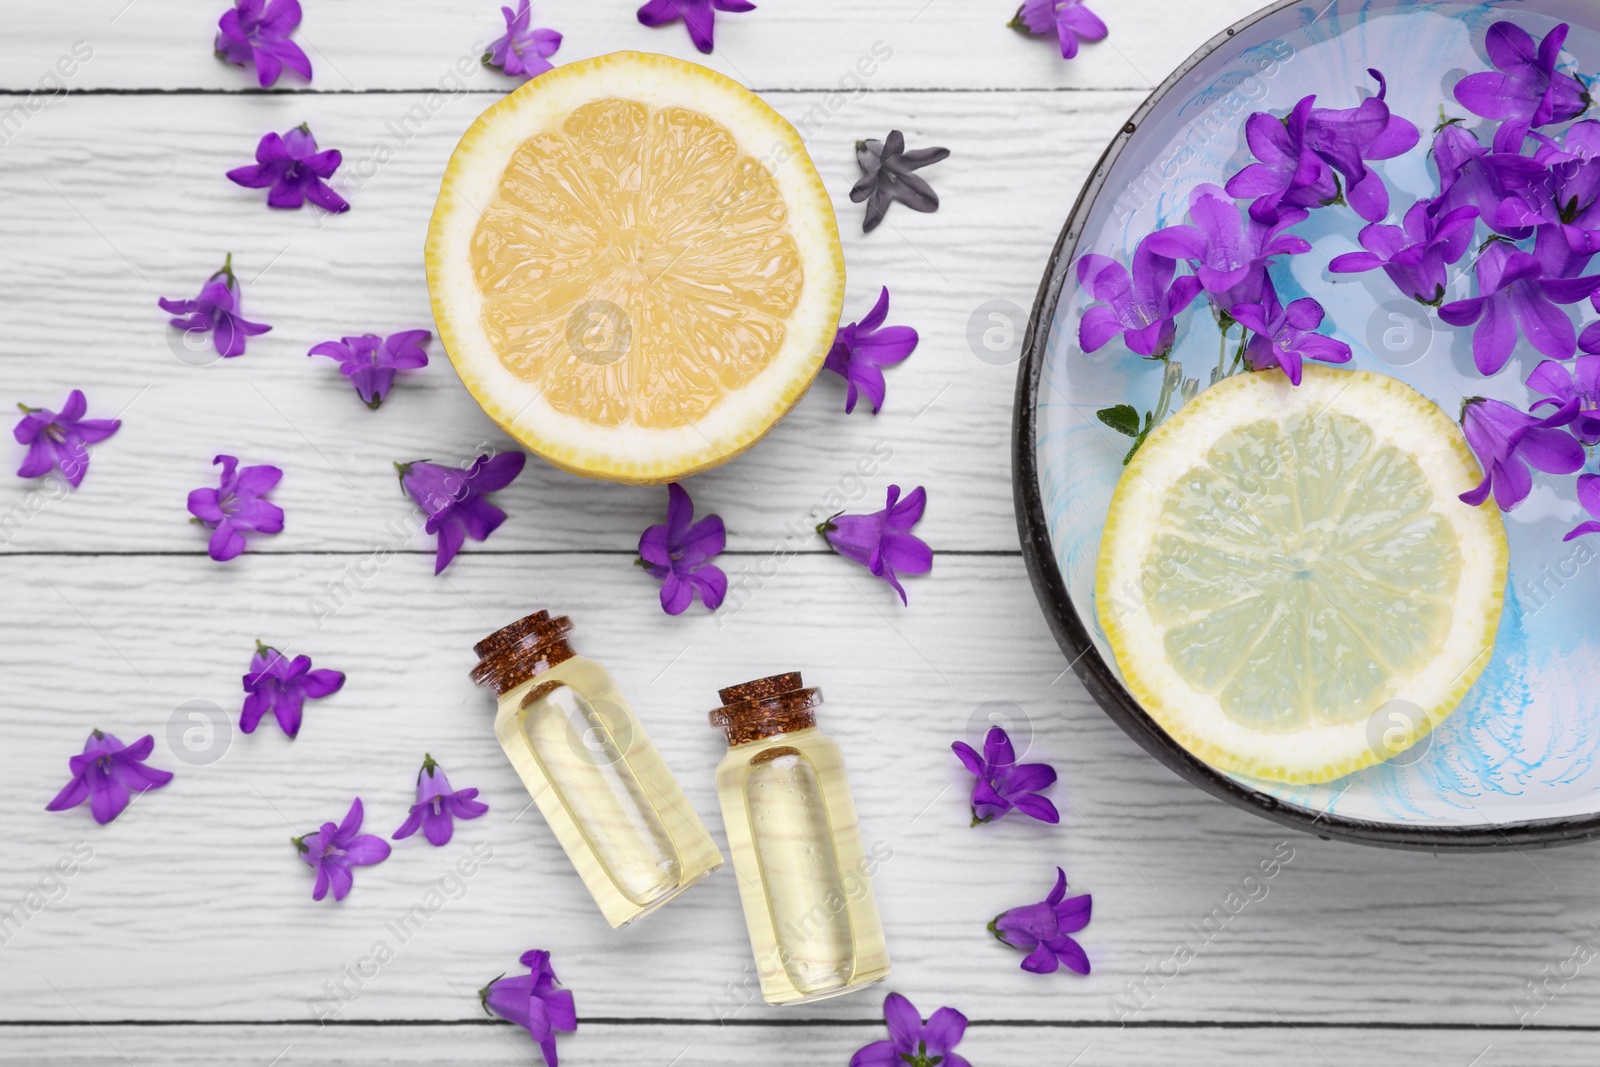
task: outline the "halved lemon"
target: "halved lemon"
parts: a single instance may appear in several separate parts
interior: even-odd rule
[[[832,203],[795,129],[756,96],[721,74],[671,57],[621,52],[556,67],[489,107],[464,134],[446,169],[427,238],[426,264],[435,321],[456,370],[482,408],[507,432],[558,467],[589,476],[638,484],[667,482],[721,463],[756,442],[797,401],[817,374],[834,337],[843,298],[844,264]]]
[[[1277,371],[1240,374],[1207,389],[1154,432],[1137,452],[1116,488],[1099,551],[1096,610],[1129,691],[1170,736],[1198,757],[1228,772],[1291,783],[1325,782],[1407,751],[1451,713],[1490,660],[1502,606],[1509,556],[1502,520],[1492,509],[1465,506],[1457,495],[1482,477],[1458,427],[1438,406],[1392,376],[1307,366],[1299,388]]]

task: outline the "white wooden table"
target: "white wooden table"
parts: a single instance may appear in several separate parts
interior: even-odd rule
[[[757,449],[690,484],[698,504],[727,520],[730,576],[750,588],[719,615],[662,616],[654,584],[630,564],[639,532],[664,512],[665,492],[582,482],[536,462],[499,499],[512,518],[435,579],[427,539],[406,540],[392,460],[464,458],[498,437],[440,353],[371,414],[310,344],[346,333],[430,326],[420,248],[440,172],[462,129],[513,82],[482,69],[405,138],[394,131],[453,65],[500,31],[494,2],[308,0],[299,39],[316,65],[315,85],[265,93],[210,55],[221,0],[84,0],[70,5],[7,1],[0,25],[0,109],[24,108],[0,143],[0,402],[56,406],[75,385],[125,426],[97,452],[84,487],[63,499],[0,476],[0,516],[22,509],[0,552],[4,831],[0,913],[41,893],[0,939],[0,1061],[20,1063],[536,1062],[525,1034],[485,1020],[473,992],[531,947],[549,948],[582,1018],[560,1057],[576,1064],[839,1064],[881,1032],[880,991],[782,1012],[749,1000],[749,950],[728,871],[635,928],[615,933],[600,918],[492,740],[490,699],[467,681],[472,641],[539,605],[572,614],[579,648],[613,666],[697,808],[720,833],[710,778],[723,741],[704,721],[717,687],[796,667],[827,692],[824,723],[846,750],[866,836],[894,850],[876,880],[900,990],[926,1013],[948,1003],[974,1020],[961,1052],[976,1064],[1593,1063],[1600,985],[1579,947],[1600,942],[1600,849],[1442,857],[1379,851],[1292,834],[1201,795],[1147,758],[1088,700],[1046,631],[1016,547],[1008,458],[1014,368],[980,360],[966,341],[970,316],[989,300],[1028,308],[1057,230],[1102,146],[1154,84],[1255,0],[1099,0],[1113,37],[1071,63],[1006,29],[1010,0],[766,0],[755,14],[719,18],[716,65],[799,121],[839,211],[850,275],[847,317],[864,314],[881,284],[924,342],[890,378],[883,414],[842,415],[842,384],[828,376]],[[424,750],[493,807],[443,851],[406,841],[339,906],[310,901],[310,876],[287,842],[363,796],[374,832],[399,825]],[[349,673],[342,693],[309,706],[300,739],[231,733],[215,763],[178,758],[166,732],[187,701],[210,701],[236,721],[241,677],[257,636]],[[1059,766],[1062,825],[967,826],[966,777],[948,750],[993,700],[1015,705],[1035,755]],[[834,493],[873,509],[889,481],[930,489],[923,533],[938,555],[905,609],[863,572],[789,532],[824,518]],[[222,173],[249,160],[259,135],[304,121],[353,165],[389,149],[339,218],[272,211]],[[227,567],[211,563],[183,505],[219,451],[282,466],[287,529]],[[178,776],[109,826],[43,809],[93,726],[158,740],[155,762]],[[1095,901],[1090,976],[1031,976],[984,929],[994,913],[1043,896],[1058,862]],[[245,313],[275,326],[240,358],[197,368],[175,357],[157,296],[189,296],[230,250],[245,285]],[[852,142],[896,129],[953,155],[928,173],[945,205],[931,217],[896,209],[878,233],[861,235]],[[567,34],[559,62],[629,47],[696,57],[682,28],[644,29],[630,0],[543,0],[536,19]],[[494,857],[380,968],[362,962],[475,840]],[[54,99],[27,95],[79,40],[94,50]],[[830,95],[877,41],[894,53],[862,90]],[[1293,852],[1264,895],[1227,910],[1261,861]],[[320,626],[309,604],[343,581],[353,592]],[[1530,981],[1546,983],[1548,1001],[1518,1029]],[[93,859],[59,882],[47,873],[85,844]],[[891,457],[858,482],[857,461],[887,447]]]

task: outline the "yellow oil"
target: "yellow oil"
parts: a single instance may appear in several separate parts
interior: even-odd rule
[[[594,660],[575,655],[501,696],[495,723],[496,737],[609,923],[621,927],[654,910],[723,865],[723,858],[607,670]]]
[[[864,850],[839,746],[814,727],[768,737],[730,748],[717,769],[718,793],[764,1000],[774,1005],[810,1002],[847,993],[885,979],[890,969],[884,934],[871,885],[871,876],[889,852],[886,845]]]

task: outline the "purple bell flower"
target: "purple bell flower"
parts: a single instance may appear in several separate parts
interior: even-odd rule
[[[518,451],[477,457],[467,469],[443,466],[425,460],[395,464],[404,491],[426,514],[425,532],[437,535],[435,574],[439,574],[449,565],[468,537],[480,542],[485,541],[505,520],[506,514],[484,496],[505,488],[519,476],[526,462],[526,455]]]
[[[897,364],[906,359],[918,345],[919,337],[913,328],[905,326],[884,326],[889,304],[889,290],[883,286],[877,303],[863,320],[839,328],[823,367],[841,376],[848,384],[845,412],[851,414],[861,393],[871,401],[874,415],[880,411],[885,395],[885,384],[881,368]]]
[[[1366,251],[1349,253],[1335,257],[1328,266],[1332,273],[1361,273],[1380,267],[1403,293],[1426,305],[1437,306],[1442,302],[1449,280],[1446,267],[1459,261],[1470,247],[1479,214],[1477,206],[1463,206],[1441,217],[1432,214],[1432,201],[1422,198],[1406,213],[1402,226],[1371,224],[1362,229],[1358,238]]]
[[[1527,182],[1521,194],[1505,209],[1538,222],[1560,227],[1575,255],[1590,256],[1600,251],[1600,121],[1588,120],[1571,125],[1560,142],[1541,134],[1532,135],[1540,145],[1532,159],[1546,171],[1542,178]]]
[[[342,163],[342,155],[337,149],[318,152],[316,141],[305,123],[281,135],[269,132],[260,139],[255,155],[257,163],[228,171],[226,176],[238,185],[250,188],[270,187],[267,206],[280,209],[299,209],[306,200],[331,213],[343,213],[351,206],[326,183]]]
[[[412,807],[408,818],[392,835],[396,840],[410,837],[420,828],[433,846],[443,846],[453,838],[454,819],[473,820],[488,812],[488,805],[476,800],[479,792],[476,788],[452,790],[444,773],[430,755],[426,755],[417,779],[417,801]]]
[[[282,477],[282,470],[272,465],[259,465],[239,469],[237,457],[223,454],[215,457],[213,463],[223,466],[218,488],[199,488],[189,492],[187,506],[195,520],[212,529],[207,551],[213,560],[223,562],[237,558],[246,548],[245,530],[274,535],[284,528],[284,513],[278,506],[264,499],[264,495],[274,487]]]
[[[1171,351],[1176,335],[1176,319],[1203,289],[1200,279],[1191,275],[1176,277],[1176,260],[1156,250],[1167,245],[1161,240],[1153,240],[1149,235],[1140,241],[1134,253],[1132,274],[1117,261],[1098,254],[1085,254],[1077,263],[1078,280],[1095,300],[1104,302],[1085,311],[1079,327],[1079,342],[1084,351],[1093,353],[1120,334],[1130,351],[1145,357],[1163,357]]]
[[[1109,32],[1105,23],[1080,0],[1025,0],[1009,25],[1035,35],[1055,34],[1058,38],[1063,59],[1071,60],[1078,54],[1080,41],[1098,42],[1105,39]]]
[[[931,571],[933,555],[930,547],[909,531],[921,520],[926,502],[926,490],[919,486],[901,501],[899,485],[888,486],[885,509],[870,515],[836,515],[816,527],[837,553],[867,567],[872,574],[888,583],[899,595],[903,603],[908,603],[905,591],[897,577],[902,574],[917,575]]]
[[[235,0],[235,6],[220,17],[214,48],[217,57],[235,65],[255,67],[260,87],[266,88],[274,85],[285,66],[299,74],[309,82],[313,76],[309,57],[288,37],[301,22],[302,12],[297,0]]]
[[[1569,428],[1579,441],[1588,446],[1600,444],[1600,354],[1582,354],[1569,364],[1552,360],[1542,361],[1527,380],[1527,385],[1545,397],[1531,405],[1530,414],[1548,406],[1559,410],[1576,403],[1576,414]],[[1592,325],[1585,335],[1596,334],[1592,341],[1600,341],[1600,323]]]
[[[1581,470],[1585,461],[1584,447],[1563,428],[1575,419],[1579,402],[1575,399],[1563,404],[1558,411],[1542,419],[1497,400],[1473,397],[1464,401],[1461,419],[1462,429],[1485,474],[1478,487],[1460,495],[1462,501],[1474,507],[1483,504],[1492,493],[1501,512],[1508,512],[1521,504],[1532,490],[1530,466],[1547,473],[1565,475]]]
[[[120,419],[85,419],[87,400],[82,390],[73,389],[59,412],[17,404],[24,415],[14,428],[13,435],[17,442],[26,446],[28,451],[16,474],[23,478],[41,477],[56,468],[72,488],[77,489],[86,475],[90,454],[87,446],[104,440],[120,429]]]
[[[996,724],[987,732],[982,755],[963,741],[953,742],[952,748],[966,769],[976,777],[972,792],[972,826],[989,822],[1014,810],[1046,823],[1057,824],[1061,818],[1053,802],[1038,793],[1056,783],[1057,774],[1053,767],[1044,763],[1017,765],[1013,746],[1006,731]]]
[[[1063,869],[1058,867],[1056,884],[1044,900],[1036,904],[1011,909],[996,917],[989,925],[990,932],[1003,943],[1029,952],[1020,965],[1023,970],[1039,974],[1055,973],[1061,965],[1082,976],[1090,973],[1090,962],[1083,948],[1069,935],[1082,930],[1091,920],[1092,898],[1089,894],[1066,898],[1067,880]]]
[[[969,1061],[952,1051],[964,1035],[969,1020],[960,1012],[950,1007],[940,1007],[925,1023],[914,1005],[900,993],[891,993],[884,999],[883,1010],[890,1038],[865,1045],[853,1055],[849,1067],[970,1067]]]
[[[756,5],[748,0],[649,0],[637,10],[638,21],[646,26],[657,27],[682,19],[696,48],[702,53],[709,54],[714,50],[714,21],[716,12],[741,13],[755,10]]]
[[[1322,306],[1312,298],[1301,298],[1282,308],[1275,301],[1269,304],[1237,305],[1231,312],[1234,318],[1253,333],[1246,347],[1246,356],[1255,370],[1280,368],[1297,387],[1301,382],[1303,359],[1313,359],[1328,363],[1346,363],[1352,358],[1352,352],[1348,344],[1314,332],[1321,324],[1325,314]]]
[[[715,611],[724,600],[727,590],[727,576],[717,565],[708,562],[725,549],[725,527],[719,515],[709,515],[698,522],[693,521],[694,507],[691,497],[678,482],[668,485],[669,499],[666,523],[648,527],[640,537],[638,563],[653,577],[663,582],[660,592],[661,608],[669,615],[681,615],[691,604],[697,590],[706,609]]]
[[[1560,228],[1541,226],[1533,255],[1503,241],[1492,241],[1477,260],[1478,296],[1444,305],[1438,312],[1443,321],[1458,328],[1476,324],[1473,339],[1474,362],[1481,374],[1492,375],[1504,367],[1516,345],[1519,330],[1538,352],[1555,359],[1571,359],[1577,348],[1577,334],[1569,315],[1557,305],[1577,303],[1600,290],[1600,275],[1576,278],[1565,276],[1572,266],[1573,254]]]
[[[1226,314],[1236,304],[1265,303],[1271,285],[1268,272],[1276,256],[1302,254],[1311,250],[1310,242],[1285,231],[1309,217],[1309,212],[1299,208],[1284,208],[1273,222],[1262,223],[1241,210],[1233,199],[1217,186],[1208,184],[1197,187],[1190,196],[1189,214],[1192,224],[1168,227],[1149,236],[1150,249],[1163,256],[1192,261],[1195,274],[1215,308]]]
[[[506,33],[492,42],[482,60],[485,65],[499,68],[507,75],[533,78],[554,68],[547,58],[556,53],[562,42],[562,34],[551,29],[531,27],[532,14],[529,0],[521,0],[518,8],[514,13],[508,6],[501,9],[506,25]]]
[[[555,1032],[574,1032],[578,1026],[574,998],[570,991],[557,988],[558,981],[549,962],[550,953],[543,950],[531,950],[522,954],[519,961],[531,970],[528,975],[498,978],[478,991],[484,1010],[525,1029],[539,1046],[547,1067],[558,1067]]]
[[[265,714],[270,711],[285,735],[294,740],[301,726],[304,700],[321,699],[339,691],[345,682],[345,674],[329,669],[312,669],[309,657],[297,654],[292,660],[258,640],[247,674],[241,678],[246,697],[241,710],[239,725],[242,733],[253,733]]]
[[[326,821],[316,833],[291,839],[303,861],[317,871],[313,891],[313,900],[322,901],[332,889],[334,901],[343,901],[353,886],[352,868],[380,863],[389,857],[392,848],[381,836],[359,833],[365,812],[358,796],[339,825]]]
[[[1497,71],[1466,75],[1455,84],[1455,97],[1461,104],[1479,116],[1525,126],[1538,127],[1567,121],[1581,115],[1591,105],[1587,89],[1575,76],[1558,73],[1556,67],[1570,27],[1566,24],[1557,25],[1540,42],[1511,21],[1494,23],[1486,33],[1486,50]]]
[[[87,800],[96,823],[103,825],[117,818],[131,803],[131,794],[162,787],[172,781],[173,773],[147,766],[144,762],[153,752],[154,741],[152,735],[146,735],[127,747],[114,735],[94,729],[87,740],[82,753],[69,759],[69,769],[73,777],[46,806],[47,811],[61,811],[75,807]]]
[[[1584,474],[1577,479],[1577,498],[1591,518],[1581,523],[1565,535],[1563,541],[1569,541],[1580,536],[1600,532],[1600,475]]]
[[[387,397],[397,371],[427,367],[428,357],[422,348],[431,340],[431,332],[426,330],[410,330],[391,334],[386,339],[374,334],[344,337],[340,340],[320,343],[309,350],[308,356],[325,356],[339,361],[341,373],[349,379],[362,400],[371,410],[376,410]]]
[[[241,289],[231,269],[231,252],[221,269],[209,278],[196,298],[191,300],[159,299],[158,306],[176,317],[170,320],[170,325],[188,333],[211,333],[213,346],[220,357],[230,358],[245,354],[246,338],[268,332],[272,327],[243,320],[239,310]]]

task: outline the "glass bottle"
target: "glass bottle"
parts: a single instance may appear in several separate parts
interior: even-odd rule
[[[656,909],[721,866],[724,859],[608,671],[600,663],[573,653],[566,637],[573,627],[569,618],[538,611],[496,632],[473,646],[479,660],[470,675],[499,696],[494,733],[604,915],[613,927],[621,927]]]
[[[839,746],[816,728],[815,709],[823,702],[819,689],[806,689],[796,671],[722,689],[718,694],[724,705],[710,714],[711,724],[725,731],[730,748],[717,768],[718,793],[764,1000],[775,1005],[811,1002],[843,994],[883,980],[891,968],[870,877],[883,858],[892,854],[885,844],[874,846],[870,857],[864,850]]]

